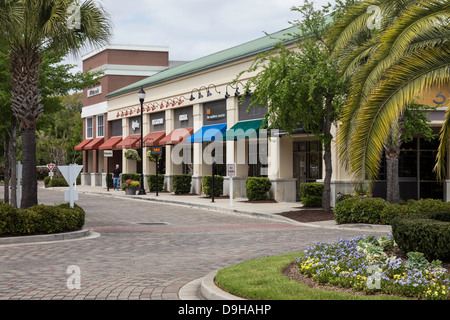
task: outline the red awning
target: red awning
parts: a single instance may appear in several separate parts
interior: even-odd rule
[[[139,135],[130,135],[122,141],[123,142],[118,143],[116,147],[120,149],[135,149],[139,147],[140,147],[140,140],[141,136]]]
[[[74,150],[79,151],[83,151],[86,145],[93,141],[93,139],[88,139],[86,140],[85,140],[74,148]]]
[[[95,139],[94,139],[88,144],[84,147],[84,150],[98,150],[100,146],[104,143],[104,138],[97,138]]]
[[[166,136],[166,132],[165,131],[162,131],[158,132],[153,132],[144,137],[144,146],[147,147],[154,146],[158,146],[160,145],[160,141]]]
[[[122,141],[122,137],[113,137],[108,140],[103,144],[99,147],[99,150],[116,150],[121,148],[117,147],[117,145]]]
[[[173,131],[159,142],[161,146],[162,145],[173,145],[181,143],[183,139],[187,138],[192,135],[194,131],[193,128],[179,128],[181,129],[176,129]]]

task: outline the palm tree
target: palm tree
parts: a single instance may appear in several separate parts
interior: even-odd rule
[[[339,62],[341,75],[350,81],[349,95],[341,117],[341,124],[338,130],[337,147],[339,155],[357,183],[363,184],[376,178],[378,173],[381,154],[391,130],[409,105],[414,102],[418,94],[433,86],[442,84],[449,80],[450,50],[450,29],[448,23],[450,16],[450,0],[401,0],[397,1],[379,0],[360,2],[351,7],[343,17],[339,19],[328,35],[328,40],[334,48],[334,56]],[[441,158],[437,165],[442,166],[443,154],[447,139],[441,141]],[[374,15],[379,13],[377,24],[373,24]]]
[[[78,1],[68,0],[0,0],[0,24],[1,36],[8,41],[10,50],[9,58],[10,63],[12,110],[18,122],[22,138],[23,156],[23,189],[21,207],[26,208],[37,204],[36,157],[36,124],[43,112],[43,106],[41,102],[41,94],[39,90],[40,72],[40,66],[42,59],[42,52],[54,49],[57,54],[78,53],[85,44],[95,46],[107,44],[110,34],[110,24],[108,16],[101,6],[91,0],[87,0],[78,5]],[[76,25],[70,24],[74,17]]]

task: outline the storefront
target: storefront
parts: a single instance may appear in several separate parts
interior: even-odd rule
[[[151,146],[161,146],[165,149],[160,164],[160,173],[165,174],[165,189],[173,192],[173,176],[179,174],[192,174],[191,193],[200,194],[202,177],[212,174],[212,163],[215,163],[215,173],[224,176],[224,195],[228,194],[229,180],[226,170],[226,163],[236,163],[236,175],[233,179],[235,196],[246,198],[245,182],[248,177],[268,177],[273,184],[269,196],[280,202],[298,202],[298,191],[300,183],[324,181],[323,151],[320,142],[300,129],[290,137],[281,130],[265,130],[263,119],[267,112],[267,107],[254,107],[249,109],[251,92],[243,93],[243,85],[258,72],[243,73],[238,84],[234,82],[237,75],[249,69],[258,53],[271,49],[280,37],[293,31],[293,27],[265,37],[160,72],[145,79],[108,94],[108,117],[112,127],[119,127],[116,122],[121,124],[121,142],[119,136],[111,135],[104,144],[112,145],[117,154],[127,148],[140,148],[140,134],[143,129],[145,155]],[[436,183],[433,169],[437,147],[436,142],[428,143],[417,137],[412,143],[403,146],[400,162],[400,185],[402,198],[433,197],[447,199],[447,187]],[[331,184],[331,202],[333,206],[337,193],[354,192],[352,180],[337,156],[336,145],[332,141],[332,160],[333,172]],[[141,107],[137,95],[141,87],[147,92],[147,99],[144,103],[143,124],[140,123],[140,114],[135,112]],[[140,172],[136,162],[124,159],[122,153],[123,172],[130,173]],[[374,195],[384,196],[385,182],[382,168],[379,181],[375,185]],[[155,174],[157,167],[144,156],[144,175]],[[432,113],[433,126],[437,128],[442,124],[442,110]],[[432,102],[438,96],[442,89],[436,88],[422,95]],[[332,127],[332,133],[335,137],[337,128]],[[114,161],[119,162],[114,152]],[[231,93],[230,88],[237,91]]]

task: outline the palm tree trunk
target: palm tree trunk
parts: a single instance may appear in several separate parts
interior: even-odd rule
[[[386,157],[386,167],[387,193],[386,200],[391,203],[397,203],[400,201],[399,188],[399,176],[398,165],[400,153],[401,139],[401,130],[403,119],[403,115],[393,123],[389,135],[386,140],[384,146]]]
[[[4,202],[6,203],[10,203],[10,196],[9,192],[10,180],[10,163],[9,159],[10,141],[8,135],[5,135],[4,140],[4,156],[5,160],[4,169]]]
[[[36,165],[37,161],[36,156],[36,137],[34,129],[21,129],[22,143],[22,153],[23,169],[22,174],[23,178],[22,191],[21,208],[28,208],[38,203],[37,194],[37,178]]]
[[[41,94],[39,88],[41,55],[35,50],[23,47],[11,48],[10,59],[11,91],[12,109],[19,125],[22,138],[22,158],[23,170],[21,208],[25,209],[37,204],[36,143],[36,124],[43,111],[43,106],[41,103]]]
[[[386,162],[387,194],[386,200],[390,203],[399,203],[400,199],[399,192],[399,177],[398,166],[399,158],[398,154],[386,154]]]
[[[331,203],[330,199],[331,191],[332,164],[331,143],[332,138],[331,131],[332,122],[331,117],[331,112],[333,108],[332,103],[332,97],[328,97],[326,104],[326,113],[324,129],[323,131],[325,139],[324,146],[324,161],[325,169],[324,188],[322,200],[322,211],[331,211]]]

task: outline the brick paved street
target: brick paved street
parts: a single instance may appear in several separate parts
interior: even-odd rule
[[[179,206],[136,200],[121,199],[105,196],[80,194],[80,199],[77,203],[86,210],[86,227],[99,233],[97,238],[39,244],[0,246],[0,299],[7,300],[83,300],[88,299],[111,300],[167,300],[178,299],[178,291],[183,285],[212,271],[250,259],[299,251],[316,241],[334,241],[340,237],[345,238],[366,234],[361,231],[335,230],[292,225],[240,215],[206,211]],[[81,289],[69,290],[67,286],[67,268],[72,265],[79,266],[81,273]],[[40,203],[51,204],[64,202],[63,192],[39,189]]]

